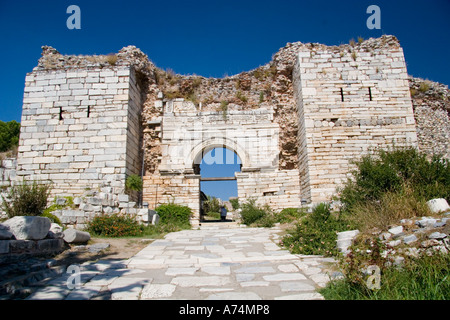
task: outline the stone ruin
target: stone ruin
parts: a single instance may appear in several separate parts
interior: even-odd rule
[[[157,68],[140,50],[133,46],[124,47],[116,54],[101,56],[67,56],[45,45],[38,65],[26,76],[17,164],[14,176],[19,179],[53,182],[53,197],[76,197],[83,208],[59,213],[66,224],[80,225],[100,212],[110,213],[124,210],[136,214],[140,211],[134,205],[141,199],[153,210],[158,204],[170,202],[189,206],[194,213],[192,224],[199,223],[201,174],[199,164],[206,152],[218,147],[224,147],[236,153],[241,161],[241,170],[228,179],[236,180],[239,200],[255,198],[259,204],[267,204],[276,210],[329,200],[348,176],[353,161],[374,149],[394,146],[415,146],[433,152],[442,151],[442,146],[431,145],[424,119],[415,117],[414,109],[428,117],[422,102],[413,106],[403,50],[393,35],[353,44],[333,46],[311,43],[289,43],[275,54],[271,62],[256,69],[220,79],[197,76],[183,76]],[[136,192],[125,196],[125,180],[132,173],[143,177],[144,187],[141,197]],[[431,112],[444,119],[441,137],[448,155],[448,114],[434,108]]]

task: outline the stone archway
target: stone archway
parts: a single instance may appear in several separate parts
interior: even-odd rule
[[[249,156],[245,149],[233,140],[225,137],[214,137],[205,140],[200,143],[193,148],[185,162],[187,166],[186,169],[194,169],[194,173],[199,174],[195,170],[195,166],[200,165],[204,155],[213,149],[218,148],[225,148],[232,151],[240,158],[241,162],[241,167],[244,168],[248,167],[250,163]]]
[[[206,199],[206,194],[203,193],[204,189],[202,185],[213,183],[224,184],[235,182],[236,196],[238,196],[238,180],[235,174],[241,171],[244,164],[241,155],[247,156],[245,150],[239,146],[239,144],[230,139],[214,137],[203,141],[195,147],[193,149],[191,153],[192,165],[192,169],[194,173],[198,178],[199,186],[199,222],[206,222],[203,218],[206,213],[203,209],[203,204]],[[227,176],[223,176],[223,173],[216,175],[205,177],[201,175],[200,164],[207,165],[215,165],[219,166],[226,165],[234,165],[239,164],[239,169],[235,171],[232,175],[228,172]],[[205,163],[204,161],[205,157],[211,157],[211,153],[214,149],[214,156],[208,160],[212,163]],[[228,201],[228,198],[219,197],[223,201]],[[243,159],[245,159],[245,163],[248,163],[248,157]],[[231,151],[227,153],[225,150]]]

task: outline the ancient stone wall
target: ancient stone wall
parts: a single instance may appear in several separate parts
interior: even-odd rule
[[[410,87],[414,111],[414,115],[416,120],[419,149],[424,152],[430,155],[440,155],[450,160],[450,91],[446,85],[441,84],[423,79],[410,77]]]
[[[201,175],[198,166],[203,154],[215,147],[227,147],[241,158],[242,168],[235,175],[240,200],[254,198],[278,211],[287,207],[300,207],[301,203],[329,200],[349,174],[353,161],[374,148],[417,144],[425,152],[449,155],[449,88],[429,82],[425,87],[422,80],[408,79],[403,52],[395,36],[383,37],[349,45],[329,46],[318,44],[289,43],[275,54],[269,63],[256,69],[220,79],[179,75],[156,68],[144,53],[132,46],[124,47],[116,55],[98,56],[65,56],[50,47],[43,47],[43,54],[36,68],[26,76],[17,171],[17,177],[42,181],[53,181],[53,195],[86,198],[75,210],[60,213],[71,224],[82,224],[100,212],[129,211],[136,200],[134,196],[122,202],[126,177],[132,174],[143,175],[144,184],[143,199],[151,209],[162,203],[173,202],[189,206],[198,218]],[[95,196],[85,197],[86,189],[92,190]]]
[[[60,195],[80,195],[87,188],[111,187],[116,195],[123,193],[126,176],[140,173],[142,162],[140,151],[141,124],[140,120],[141,104],[141,89],[138,84],[135,70],[129,65],[82,66],[66,65],[66,68],[51,69],[45,68],[38,68],[26,76],[18,159],[18,177],[27,179],[53,183],[53,193]]]
[[[384,148],[392,146],[417,145],[417,139],[414,116],[410,96],[408,78],[403,52],[396,38],[391,36],[385,36],[380,39],[371,39],[359,44],[330,47],[322,45],[308,44],[300,47],[294,73],[294,87],[299,115],[299,162],[302,197],[312,202],[326,201],[336,192],[336,188],[343,183],[352,167],[351,162],[374,148]]]
[[[240,158],[242,167],[239,173],[234,174],[238,185],[238,196],[241,200],[254,198],[261,204],[271,204],[276,211],[287,206],[296,207],[300,206],[300,201],[298,183],[299,179],[297,170],[279,170],[279,145],[280,125],[274,121],[274,112],[272,107],[267,105],[258,109],[249,109],[241,108],[237,105],[233,108],[221,111],[203,111],[191,101],[186,101],[182,98],[166,99],[162,96],[154,103],[163,108],[162,123],[150,122],[161,128],[161,137],[159,146],[161,151],[161,158],[156,171],[147,173],[144,178],[144,201],[148,202],[151,209],[159,204],[168,202],[183,203],[191,207],[195,215],[199,215],[200,182],[201,174],[198,168],[204,155],[213,148],[227,148],[235,152]],[[219,164],[223,159],[217,159]]]

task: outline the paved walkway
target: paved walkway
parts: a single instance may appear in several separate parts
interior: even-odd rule
[[[101,260],[95,263],[87,263],[73,269],[73,273],[67,273],[34,292],[28,299],[79,299],[83,300],[96,299],[128,300],[141,299],[233,300],[312,299],[324,299],[315,289],[325,285],[329,278],[327,270],[333,259],[316,256],[304,256],[291,254],[277,245],[279,229],[227,227],[227,224],[209,226],[204,224],[199,230],[188,230],[168,234],[164,239],[156,240],[130,259],[121,261]]]

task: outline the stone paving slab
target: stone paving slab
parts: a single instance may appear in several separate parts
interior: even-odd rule
[[[186,230],[166,235],[164,239],[156,240],[128,260],[118,261],[101,260],[96,263],[87,263],[80,266],[81,278],[80,288],[68,289],[67,282],[71,274],[65,274],[32,294],[28,299],[67,299],[90,300],[105,292],[110,292],[109,298],[113,300],[156,300],[160,299],[207,300],[274,300],[315,300],[324,298],[315,290],[324,286],[329,279],[327,269],[335,260],[318,256],[308,256],[294,255],[279,247],[275,242],[279,237],[280,230],[276,228],[231,228],[209,227],[196,230]]]

